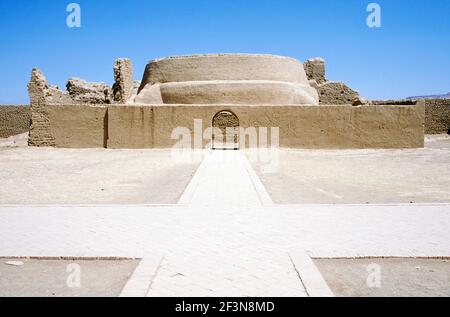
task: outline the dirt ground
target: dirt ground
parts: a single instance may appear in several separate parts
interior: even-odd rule
[[[98,261],[79,260],[75,261],[57,260],[24,260],[0,259],[0,297],[114,297],[119,296],[123,288],[135,269],[139,262],[138,260]],[[23,262],[23,266],[6,265],[10,261],[18,261]]]
[[[23,147],[27,146],[28,140],[28,132],[22,134],[11,136],[7,138],[0,138],[0,149],[3,148],[22,147]]]
[[[95,149],[66,149],[19,147],[0,147],[0,204],[172,204],[177,203],[187,185],[196,171],[199,163],[189,162],[180,163],[172,160],[170,151],[164,150],[117,150]],[[17,143],[22,139],[18,138]]]
[[[450,260],[432,259],[394,258],[391,259],[315,259],[314,261],[331,289],[336,296],[345,297],[450,297]]]
[[[337,204],[396,203],[439,203],[450,202],[450,135],[438,135],[426,137],[426,148],[422,149],[388,150],[280,150],[279,159],[279,166],[274,173],[265,173],[261,171],[261,164],[253,162],[252,164],[275,203],[288,204],[321,203]]]
[[[27,135],[23,134],[6,139],[0,139],[0,204],[176,204],[199,165],[199,162],[177,162],[172,159],[170,150],[117,150],[95,149],[63,149],[26,147]],[[278,167],[271,173],[265,173],[257,161],[252,164],[275,203],[282,204],[339,204],[416,203],[450,203],[450,136],[446,135],[427,136],[425,149],[386,150],[280,150]]]

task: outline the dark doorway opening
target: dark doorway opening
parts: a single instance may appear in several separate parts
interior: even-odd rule
[[[212,150],[239,150],[240,146],[239,141],[239,119],[235,114],[230,111],[219,111],[214,117],[212,123],[213,128],[212,141]]]

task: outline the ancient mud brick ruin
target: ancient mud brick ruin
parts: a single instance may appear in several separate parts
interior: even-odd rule
[[[308,60],[304,65],[305,71],[311,85],[316,88],[319,96],[319,100],[320,104],[348,104],[361,105],[367,102],[359,96],[358,92],[355,91],[342,82],[328,81],[326,77],[325,61],[321,58],[314,58]]]
[[[140,84],[139,82],[136,84],[133,78],[133,68],[131,60],[127,59],[117,59],[114,64],[114,75],[115,83],[112,88],[114,96],[114,102],[124,104],[129,100],[131,100],[132,95]]]
[[[269,55],[215,54],[172,57],[150,61],[145,70],[141,82],[134,81],[132,62],[127,59],[119,59],[113,64],[115,84],[111,87],[105,84],[91,83],[78,79],[69,79],[66,93],[50,85],[38,69],[33,69],[29,87],[32,115],[29,144],[35,146],[129,148],[170,148],[179,141],[172,134],[175,128],[184,127],[194,133],[194,119],[201,123],[203,131],[213,126],[224,130],[227,121],[231,128],[279,128],[279,143],[280,147],[303,148],[406,148],[423,147],[425,110],[423,104],[397,105],[370,105],[354,91],[343,83],[327,81],[325,73],[325,61],[319,58],[312,59],[303,64],[293,58]],[[240,138],[239,148],[244,146],[245,138]],[[211,144],[211,140],[204,140],[202,147]]]

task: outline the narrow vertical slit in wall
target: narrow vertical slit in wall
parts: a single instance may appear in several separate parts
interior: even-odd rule
[[[108,148],[108,140],[109,136],[108,132],[108,125],[109,115],[108,111],[109,109],[107,107],[104,118],[104,124],[103,122],[104,128],[104,137],[103,146],[104,148]]]
[[[151,147],[154,148],[155,146],[155,141],[154,143],[155,137],[155,113],[154,108],[155,107],[151,106],[151,126],[150,124],[151,130]]]

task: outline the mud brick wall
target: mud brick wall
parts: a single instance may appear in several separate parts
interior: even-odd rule
[[[425,101],[425,113],[426,111],[425,130],[426,134],[441,134],[450,133],[450,99],[430,99]]]
[[[0,105],[0,138],[6,138],[15,135],[24,133],[29,131],[30,126],[31,112],[29,106],[6,106]]]

